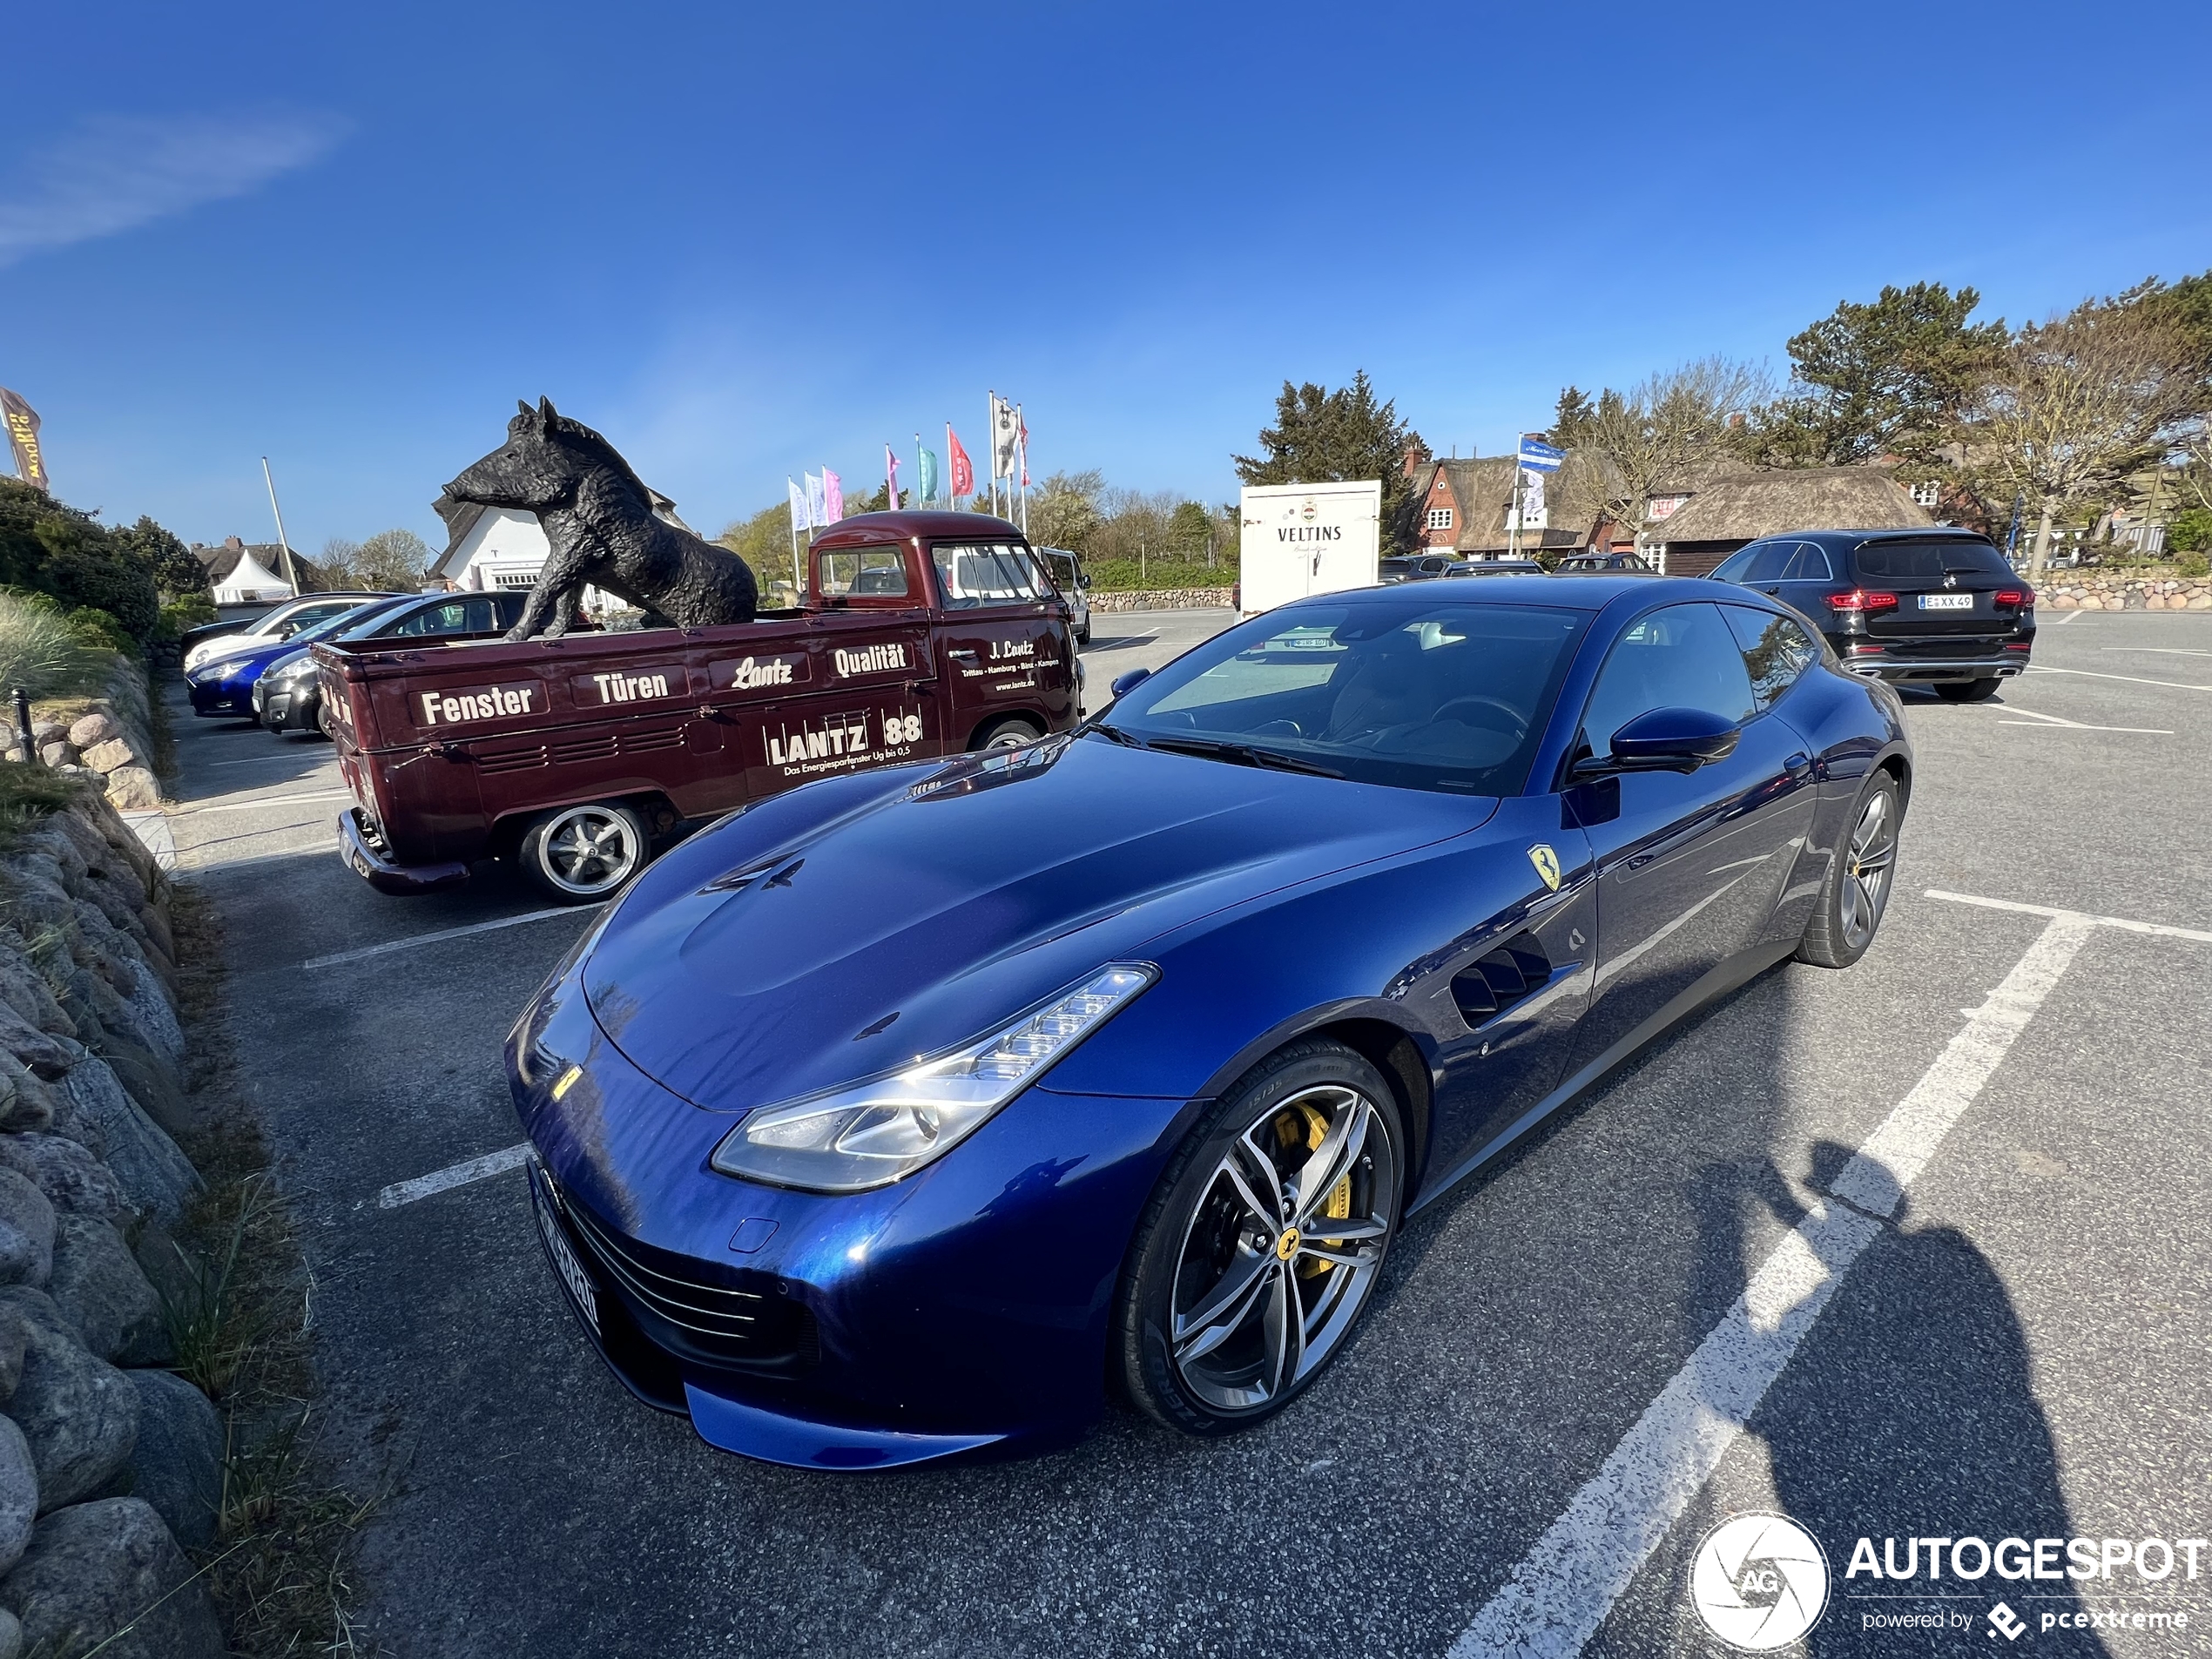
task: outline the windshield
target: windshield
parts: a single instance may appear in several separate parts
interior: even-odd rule
[[[1862,579],[1879,581],[1940,580],[1947,572],[2008,578],[2012,570],[1994,547],[1984,542],[1963,540],[1874,542],[1858,547],[1853,556]]]
[[[1221,758],[1265,765],[1276,758],[1364,782],[1419,789],[1499,795],[1518,792],[1588,616],[1576,611],[1427,598],[1393,604],[1299,604],[1244,624],[1185,655],[1114,705],[1104,723],[1116,732],[1165,748],[1231,746]]]
[[[1011,543],[959,544],[939,543],[931,550],[944,606],[952,609],[1034,602],[1049,596],[1050,587],[1028,549]]]

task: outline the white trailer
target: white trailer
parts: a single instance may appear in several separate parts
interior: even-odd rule
[[[1379,480],[1244,488],[1241,493],[1240,607],[1244,616],[1264,611],[1298,598],[1373,584],[1379,580]]]

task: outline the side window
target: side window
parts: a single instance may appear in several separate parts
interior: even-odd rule
[[[1635,717],[1660,708],[1685,707],[1707,711],[1739,723],[1752,717],[1757,707],[1739,643],[1716,604],[1699,603],[1666,607],[1640,618],[1617,638],[1598,677],[1584,713],[1583,732],[1594,755],[1609,754],[1613,733]]]
[[[1743,606],[1725,605],[1721,608],[1741,647],[1746,671],[1761,710],[1769,707],[1821,657],[1819,648],[1802,626],[1791,619]]]
[[[987,605],[1027,604],[1049,597],[1047,586],[1032,555],[1016,543],[940,544],[931,550],[940,590],[947,609],[960,609]]]
[[[908,591],[906,559],[902,549],[895,546],[826,552],[819,559],[819,595],[825,599],[905,597]]]
[[[381,632],[395,637],[417,637],[456,634],[467,631],[469,624],[466,602],[455,601],[424,608],[410,614]]]
[[[1791,542],[1770,542],[1756,545],[1753,556],[1738,581],[1749,583],[1779,582],[1797,553],[1798,544]]]
[[[1817,543],[1802,543],[1783,580],[1829,582],[1836,579],[1827,552]]]
[[[1754,543],[1727,557],[1710,573],[1710,579],[1733,583],[1743,581],[1751,563],[1760,554],[1764,544]]]

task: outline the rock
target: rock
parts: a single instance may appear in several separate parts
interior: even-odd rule
[[[158,1297],[118,1230],[109,1222],[84,1217],[59,1217],[51,1252],[51,1273],[46,1289],[61,1317],[75,1327],[88,1350],[104,1360],[126,1366],[165,1363],[175,1356]]]
[[[158,782],[152,772],[140,765],[125,765],[107,775],[105,784],[107,799],[116,807],[125,810],[150,810],[158,808],[162,799]]]
[[[158,1219],[149,1217],[138,1230],[132,1246],[132,1254],[158,1296],[172,1305],[192,1305],[203,1297],[203,1269],[196,1258],[185,1252]]]
[[[113,1174],[80,1143],[61,1136],[32,1132],[0,1136],[0,1164],[30,1177],[59,1212],[89,1215],[108,1219],[121,1214],[127,1206]]]
[[[39,749],[40,759],[48,765],[57,767],[75,764],[77,759],[76,751],[64,738],[42,743]]]
[[[0,1047],[43,1078],[54,1079],[63,1076],[72,1062],[71,1055],[53,1034],[36,1028],[13,1005],[0,1000]]]
[[[82,751],[82,764],[104,773],[112,772],[125,766],[136,764],[138,759],[126,742],[116,737]]]
[[[21,1375],[8,1409],[30,1446],[37,1474],[42,1509],[51,1510],[79,1501],[102,1488],[127,1464],[135,1443],[139,1408],[138,1394],[120,1371],[86,1351],[44,1292],[19,1285],[0,1291],[0,1300],[15,1305],[26,1317],[28,1333]]]
[[[186,1133],[192,1123],[191,1115],[172,1068],[129,1040],[111,1035],[106,1039],[102,1057],[129,1095],[164,1131],[174,1136]]]
[[[32,737],[34,743],[44,744],[52,739],[66,739],[67,727],[49,717],[35,717],[32,725]]]
[[[38,1483],[30,1450],[20,1429],[12,1420],[0,1416],[0,1576],[13,1568],[26,1550],[38,1510]]]
[[[174,1008],[166,991],[151,968],[138,961],[128,962],[134,983],[125,993],[125,1000],[150,1041],[152,1049],[172,1067],[181,1067],[185,1051],[185,1040]]]
[[[21,1659],[24,1650],[24,1637],[22,1625],[13,1614],[0,1607],[0,1659]]]
[[[105,1166],[111,1182],[131,1207],[152,1212],[169,1224],[178,1221],[190,1196],[202,1184],[195,1170],[173,1141],[124,1089],[114,1071],[100,1057],[90,1056],[71,1071],[65,1084],[66,1094],[85,1117],[97,1123],[105,1143]],[[0,1137],[0,1162],[7,1157],[3,1137]],[[57,1199],[57,1207],[67,1211],[71,1206]]]
[[[177,954],[172,933],[168,921],[159,910],[150,903],[141,904],[137,913],[139,921],[152,941],[161,953],[173,962]]]
[[[37,1078],[12,1055],[0,1050],[0,1132],[44,1131],[51,1128],[54,1114],[52,1094],[46,1085]]]
[[[78,1032],[43,979],[12,948],[0,950],[0,998],[33,1026],[44,1032],[74,1038]]]
[[[98,1647],[102,1659],[221,1659],[226,1647],[209,1593],[155,1509],[140,1498],[126,1497],[80,1504],[50,1514],[40,1522],[21,1561],[0,1585],[0,1600],[22,1622],[24,1642],[41,1652],[79,1654]]]
[[[204,1548],[214,1540],[222,1494],[226,1434],[222,1417],[210,1400],[189,1382],[167,1371],[136,1370],[125,1372],[140,1398],[139,1433],[129,1467],[133,1493],[153,1507],[180,1542],[192,1548]]]
[[[24,1359],[31,1336],[30,1318],[19,1305],[0,1300],[0,1405],[4,1405],[12,1396],[20,1381]]]
[[[52,1272],[57,1220],[51,1204],[35,1183],[14,1169],[0,1168],[0,1284],[45,1286]]]
[[[68,728],[67,738],[81,750],[88,750],[105,740],[119,736],[122,730],[111,715],[102,711],[95,710],[79,718]]]

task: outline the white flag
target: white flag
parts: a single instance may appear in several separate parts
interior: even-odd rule
[[[810,527],[807,499],[799,485],[787,478],[792,530],[796,533]]]
[[[826,516],[824,479],[820,475],[804,473],[809,528],[826,528],[831,522]]]
[[[1020,474],[1021,421],[1015,408],[992,393],[992,398],[994,478],[1013,480]]]
[[[1521,530],[1541,530],[1548,528],[1544,473],[1523,469],[1521,474],[1520,507],[1516,523]]]

